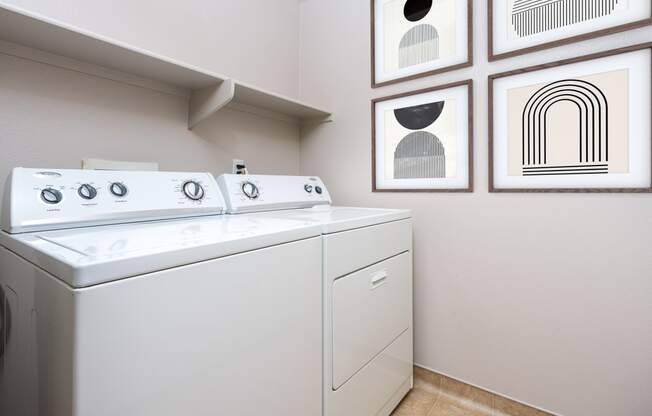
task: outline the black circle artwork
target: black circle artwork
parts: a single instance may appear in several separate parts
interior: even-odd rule
[[[398,122],[404,127],[411,130],[418,130],[423,129],[434,123],[441,114],[444,107],[444,101],[440,101],[416,106],[402,108],[394,110],[395,116]]]
[[[422,19],[427,15],[430,10],[432,6],[433,0],[407,0],[404,7],[404,15],[406,19],[412,22],[418,21]]]

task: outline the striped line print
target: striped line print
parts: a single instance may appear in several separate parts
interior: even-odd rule
[[[434,26],[427,24],[419,24],[408,31],[402,38],[399,45],[399,68],[404,68],[432,61],[439,58],[439,34]]]
[[[589,165],[573,165],[551,166],[546,166],[524,167],[523,170],[523,176],[543,176],[566,175],[575,175],[598,174],[608,174],[608,164],[591,164]]]
[[[620,0],[515,0],[512,9],[512,24],[519,37],[523,37],[601,17],[611,14]]]
[[[446,178],[446,165],[445,148],[439,139],[434,135],[425,131],[417,131],[409,134],[401,140],[396,149],[394,155],[394,178],[398,179],[415,178]]]

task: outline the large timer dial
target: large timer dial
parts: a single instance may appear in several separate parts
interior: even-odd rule
[[[204,188],[198,182],[194,181],[188,181],[183,184],[182,190],[185,196],[193,201],[197,201],[202,200],[205,194]]]
[[[257,199],[259,196],[259,190],[257,186],[253,183],[249,181],[247,181],[243,183],[241,187],[243,192],[247,198],[252,199]]]

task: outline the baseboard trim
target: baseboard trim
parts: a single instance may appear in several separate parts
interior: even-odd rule
[[[491,414],[498,416],[561,416],[561,415],[521,401],[449,375],[415,363],[414,369],[415,387],[420,385],[423,388],[434,388],[440,393],[447,394],[467,403],[471,404],[475,407],[486,409],[490,407]],[[444,387],[445,384],[453,385],[453,388]]]

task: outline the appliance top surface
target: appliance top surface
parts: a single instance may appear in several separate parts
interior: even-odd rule
[[[407,210],[343,207],[332,206],[330,193],[320,177],[268,175],[222,175],[216,180],[225,199],[228,214],[248,213],[266,218],[284,218],[310,222],[319,224],[323,233],[331,233],[404,219],[411,217],[411,212]]]
[[[166,269],[321,235],[319,227],[304,221],[278,218],[257,218],[250,216],[236,216],[216,215],[182,219],[100,226],[62,230],[15,234],[0,232],[0,244],[43,269],[73,287],[84,287],[137,275]]]
[[[411,211],[403,209],[368,208],[333,206],[327,205],[325,206],[317,206],[310,208],[271,211],[249,214],[250,217],[276,218],[303,221],[318,224],[322,230],[322,233],[326,234],[338,232],[400,220],[411,218]]]

